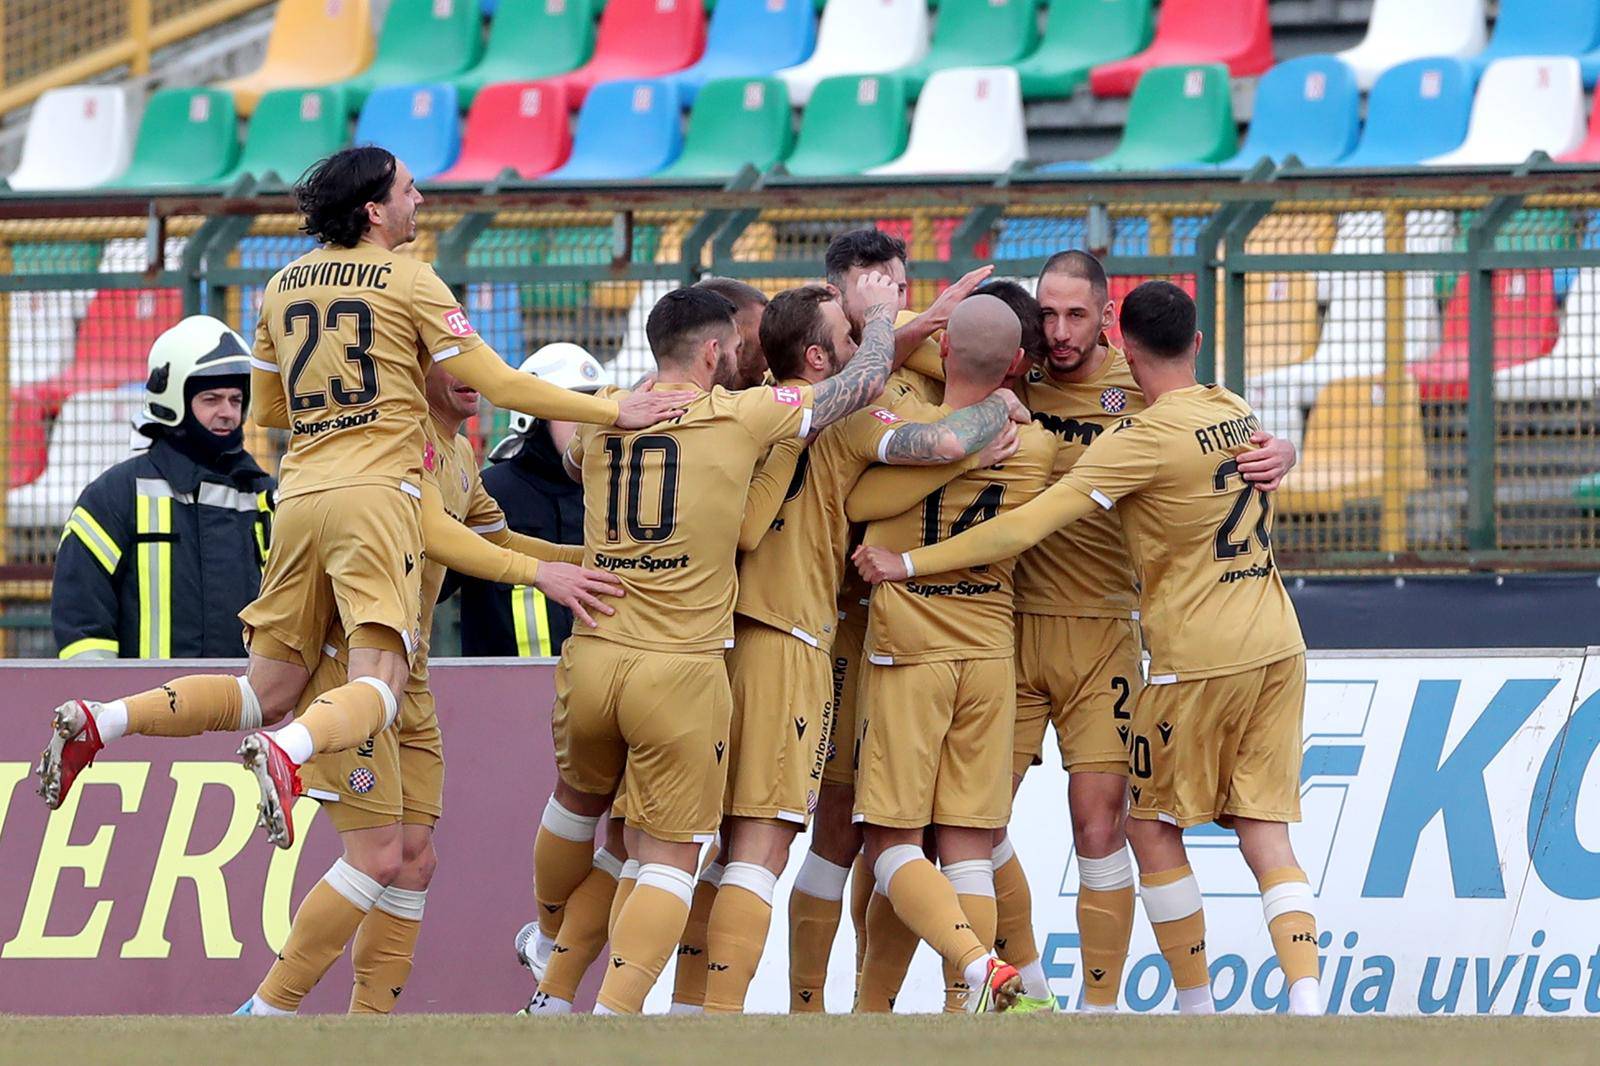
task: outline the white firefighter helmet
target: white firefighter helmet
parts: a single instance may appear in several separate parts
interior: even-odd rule
[[[582,346],[568,342],[558,342],[545,345],[526,358],[518,367],[519,371],[532,374],[545,381],[563,388],[586,392],[593,392],[610,383],[608,374],[598,361]],[[537,419],[523,412],[512,412],[509,421],[510,431],[517,436],[526,435],[532,428]]]
[[[182,422],[188,405],[185,393],[186,383],[197,378],[220,377],[243,377],[247,383],[251,368],[249,347],[242,336],[218,319],[203,314],[185,318],[161,334],[150,349],[142,415],[146,421],[176,427]]]

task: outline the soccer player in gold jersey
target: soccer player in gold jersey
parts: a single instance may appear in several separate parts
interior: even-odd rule
[[[290,429],[291,441],[281,469],[273,546],[258,598],[241,613],[251,660],[246,675],[189,675],[147,692],[107,703],[71,699],[53,712],[51,741],[39,763],[40,791],[48,806],[59,806],[76,775],[104,744],[129,732],[177,737],[212,730],[258,729],[288,715],[304,690],[330,625],[337,619],[350,646],[349,682],[320,695],[299,718],[273,733],[251,732],[239,752],[261,788],[261,821],[274,844],[290,847],[298,766],[315,756],[353,748],[394,722],[419,632],[425,447],[423,377],[431,362],[450,360],[453,373],[498,405],[545,417],[642,428],[682,410],[676,397],[642,394],[615,401],[575,394],[511,370],[480,338],[448,289],[428,265],[395,250],[414,239],[421,196],[406,166],[384,149],[366,146],[342,150],[319,163],[295,190],[307,230],[320,246],[281,270],[267,283],[252,361],[252,415],[259,424]]]
[[[733,306],[722,296],[692,288],[668,293],[652,310],[646,329],[660,372],[654,390],[681,395],[686,412],[670,423],[643,434],[579,431],[568,451],[569,464],[582,473],[586,500],[586,563],[621,576],[626,592],[615,613],[567,642],[556,677],[557,703],[552,715],[559,779],[535,843],[536,888],[541,905],[562,905],[593,869],[593,830],[620,787],[627,793],[625,845],[639,872],[611,930],[611,957],[596,1009],[604,1013],[636,1013],[674,947],[687,920],[700,845],[712,839],[720,820],[731,697],[723,655],[733,638],[732,609],[736,586],[735,554],[746,494],[757,465],[771,444],[828,427],[866,405],[880,392],[895,362],[892,317],[897,291],[891,278],[869,273],[858,282],[868,315],[859,350],[839,373],[815,385],[765,387],[732,394],[711,384],[740,353]]]
[[[901,554],[866,548],[856,555],[862,574],[872,581],[904,581],[921,571],[998,561],[1031,548],[1055,530],[1104,509],[1120,509],[1140,590],[1142,618],[1151,650],[1149,683],[1131,719],[1129,840],[1138,861],[1145,910],[1173,974],[1181,1012],[1212,1012],[1200,890],[1188,865],[1182,837],[1184,827],[1213,821],[1237,831],[1242,853],[1261,889],[1265,920],[1288,986],[1291,1013],[1321,1013],[1316,927],[1309,884],[1291,849],[1287,823],[1298,820],[1304,689],[1304,641],[1272,554],[1270,496],[1240,477],[1239,463],[1260,423],[1244,401],[1215,385],[1198,385],[1193,371],[1200,341],[1192,299],[1168,282],[1141,285],[1124,302],[1120,319],[1130,367],[1150,405],[1143,414],[1122,418],[1087,450],[1070,473],[1031,504],[950,542]]]

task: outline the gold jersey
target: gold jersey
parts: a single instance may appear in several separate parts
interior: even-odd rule
[[[736,555],[740,526],[752,477],[772,443],[809,433],[813,390],[807,385],[764,387],[732,393],[720,387],[696,392],[683,416],[644,431],[625,431],[582,424],[567,451],[583,472],[585,503],[585,566],[617,574],[626,593],[613,601],[615,615],[597,617],[598,627],[575,627],[574,637],[598,637],[636,648],[691,653],[726,649],[732,640],[732,612],[737,593]],[[600,395],[613,395],[622,390],[604,389]],[[694,386],[657,385],[657,389]]]
[[[1137,615],[1138,593],[1118,511],[1108,510],[1064,527],[1021,556],[1016,565],[1016,606],[1019,613],[1065,616],[1127,618]],[[1028,374],[1020,397],[1035,422],[1059,439],[1053,481],[1067,474],[1099,436],[1123,417],[1144,411],[1146,405],[1121,351],[1108,345],[1109,357],[1094,380],[1078,383],[1057,381],[1038,368]]]
[[[873,463],[880,460],[901,416],[875,405],[862,410],[829,427],[801,453],[782,505],[759,545],[740,559],[737,613],[790,634],[812,646],[830,648],[837,623],[836,603],[844,570],[849,536],[844,500],[859,477]]]
[[[886,385],[881,401],[887,407],[894,408],[900,399],[909,395],[929,405],[937,405],[943,403],[944,381],[903,365],[892,373]],[[940,365],[939,342],[931,337],[922,342],[907,359],[930,366]],[[917,314],[909,310],[902,310],[896,316],[894,328],[898,329],[916,318]]]
[[[989,658],[1008,658],[1014,654],[1014,560],[1006,559],[986,565],[916,576],[905,582],[876,585],[871,594],[866,648],[869,661],[882,665]],[[941,541],[1023,505],[1047,486],[1054,461],[1055,441],[1045,430],[1032,425],[1021,428],[1017,453],[1001,465],[967,471],[925,498],[922,504],[897,517],[868,524],[863,543],[904,551]],[[927,410],[929,422],[949,412],[942,407]]]
[[[279,499],[346,485],[384,485],[418,493],[417,480],[422,474],[426,409],[422,380],[432,360],[452,356],[482,345],[455,297],[427,263],[364,242],[354,248],[318,247],[277,272],[267,284],[255,336],[252,366],[281,376],[292,433],[279,473]]]

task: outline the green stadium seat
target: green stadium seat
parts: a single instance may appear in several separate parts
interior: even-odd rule
[[[788,96],[785,84],[776,78],[729,78],[710,81],[699,92],[691,114],[684,148],[677,161],[654,176],[668,178],[730,177],[748,163],[763,171],[782,159],[791,148],[793,139]]]
[[[247,173],[259,180],[269,173],[275,174],[284,184],[291,184],[313,164],[343,147],[349,142],[342,90],[324,89],[281,89],[267,92],[260,99],[248,128],[247,139],[236,166],[218,180],[222,185],[229,185]]]
[[[121,187],[146,187],[170,185],[190,185],[213,182],[233,167],[239,150],[236,132],[237,119],[232,95],[218,88],[164,89],[153,94],[146,107],[130,165],[122,175],[106,185]]]
[[[920,60],[896,72],[907,80],[909,93],[915,98],[932,72],[953,67],[1011,65],[1031,53],[1038,43],[1037,16],[1034,0],[942,0],[928,53]]]
[[[336,85],[346,90],[346,109],[357,113],[373,90],[383,86],[448,81],[477,64],[483,50],[479,8],[475,0],[392,0],[380,36],[374,61],[365,71]]]
[[[487,45],[481,61],[453,79],[462,107],[469,107],[478,91],[490,84],[535,80],[572,71],[587,62],[594,48],[595,35],[594,4],[589,0],[526,0],[499,8],[491,25]]]
[[[1215,163],[1232,157],[1238,150],[1238,136],[1232,106],[1229,70],[1222,63],[1189,66],[1157,67],[1143,74],[1133,94],[1121,142],[1111,154],[1091,162],[1092,169],[1128,171],[1178,168]]]
[[[784,167],[795,176],[829,176],[858,174],[899,157],[904,151],[908,140],[907,93],[904,81],[895,75],[843,75],[823,79],[813,91],[804,115],[795,147]]]
[[[1098,65],[1133,55],[1147,47],[1153,35],[1152,0],[1050,0],[1045,27],[1038,49],[1017,64],[1025,100],[1070,97],[1088,78],[1089,70]]]

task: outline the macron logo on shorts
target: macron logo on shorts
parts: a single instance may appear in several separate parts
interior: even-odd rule
[[[451,333],[459,337],[465,337],[475,334],[475,329],[471,324],[464,310],[459,307],[446,313],[443,320],[446,327]]]
[[[799,388],[787,386],[777,386],[772,389],[775,401],[783,404],[797,407],[802,406],[802,394]]]

